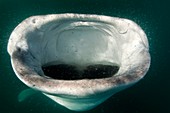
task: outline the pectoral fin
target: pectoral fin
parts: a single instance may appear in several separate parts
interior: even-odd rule
[[[21,102],[30,97],[31,96],[32,96],[38,92],[38,91],[31,89],[26,89],[21,92],[20,93],[18,96],[18,101]]]

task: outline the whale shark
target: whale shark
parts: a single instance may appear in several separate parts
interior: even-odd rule
[[[80,14],[66,13],[64,14],[53,14],[32,16],[22,21],[13,31],[10,36],[7,49],[11,59],[12,67],[17,77],[26,85],[32,89],[43,94],[57,103],[73,111],[86,111],[94,108],[116,93],[128,88],[141,80],[146,74],[149,69],[151,58],[149,52],[149,46],[147,36],[140,26],[131,20],[122,18],[91,14]],[[18,100],[21,101],[25,100],[30,95],[32,95],[36,92],[29,90],[25,90],[19,95]]]

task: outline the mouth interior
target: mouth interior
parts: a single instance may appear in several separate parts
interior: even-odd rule
[[[49,30],[47,30],[45,35],[44,35],[41,48],[42,48],[42,53],[43,53],[41,58],[42,69],[45,75],[51,78],[56,79],[72,80],[77,79],[93,79],[110,77],[117,73],[119,69],[120,63],[119,49],[117,43],[117,38],[115,34],[115,29],[109,25],[104,23],[96,22],[92,22],[74,21],[72,22],[68,21],[70,22],[60,23],[62,24],[52,26]]]
[[[54,65],[46,66],[42,67],[42,69],[45,75],[49,77],[54,79],[69,80],[87,79],[94,79],[105,78],[113,76],[114,74],[118,72],[119,68],[118,66],[105,65],[101,64],[91,65],[88,66],[82,70],[79,70],[76,66],[72,65],[62,64],[58,64],[60,65]]]

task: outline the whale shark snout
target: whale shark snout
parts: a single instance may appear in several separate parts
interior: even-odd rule
[[[41,92],[49,98],[71,110],[78,111],[84,111],[92,109],[107,99],[114,94],[133,85],[143,78],[150,66],[150,58],[148,41],[144,32],[137,24],[130,20],[100,15],[70,14],[50,14],[52,15],[34,16],[28,18],[22,22],[15,28],[10,37],[8,43],[8,52],[11,58],[12,66],[15,73],[22,82],[31,88]]]

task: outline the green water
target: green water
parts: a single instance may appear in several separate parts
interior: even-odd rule
[[[0,0],[0,113],[74,113],[55,103],[40,93],[35,94],[24,101],[18,103],[18,96],[20,92],[27,88],[15,75],[13,71],[10,63],[10,59],[6,49],[7,45],[8,39],[12,31],[21,21],[30,16],[35,15],[40,15],[58,13],[74,13],[95,14],[99,14],[118,17],[131,19],[140,25],[146,33],[148,37],[150,45],[150,51],[152,59],[151,66],[149,71],[143,80],[138,83],[132,87],[117,94],[113,96],[105,102],[94,109],[84,113],[170,113],[170,80],[169,65],[170,49],[169,44],[170,40],[169,29],[170,22],[169,21],[170,13],[170,9],[169,4],[166,0],[162,1],[158,0],[113,0],[107,1],[109,0],[59,0],[4,0]]]

